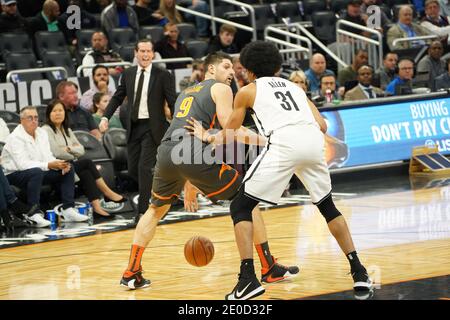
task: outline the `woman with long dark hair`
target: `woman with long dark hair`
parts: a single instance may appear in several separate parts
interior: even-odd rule
[[[84,147],[79,142],[69,126],[69,118],[67,117],[64,104],[59,100],[55,99],[49,103],[46,112],[46,123],[43,127],[48,133],[51,150],[56,158],[66,160],[73,161],[75,171],[80,180],[79,182],[88,199],[92,204],[94,212],[94,216],[101,218],[111,218],[112,216],[101,207],[99,199],[103,193],[105,201],[112,201],[118,203],[124,202],[128,199],[110,189],[101,176],[92,160],[88,159],[77,160],[85,153]]]

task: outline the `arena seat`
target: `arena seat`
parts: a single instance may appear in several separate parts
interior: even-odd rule
[[[20,122],[20,116],[18,113],[6,110],[0,110],[0,118],[1,118],[7,123],[14,123],[19,124]]]
[[[39,126],[42,126],[46,121],[46,115],[47,105],[37,105],[39,106],[35,106],[38,114],[39,120]]]
[[[83,145],[85,149],[85,154],[79,159],[90,159],[93,161],[101,175],[109,187],[116,190],[113,161],[109,158],[107,153],[102,143],[95,137],[88,132],[79,130],[73,131],[79,142]]]
[[[330,10],[336,14],[341,15],[344,10],[346,10],[347,6],[347,3],[351,0],[332,0],[330,4]]]
[[[51,51],[68,52],[68,47],[66,43],[65,37],[61,31],[54,32],[44,31],[39,31],[35,33],[35,38],[36,52],[39,59],[42,59],[45,51]]]
[[[81,29],[76,31],[77,43],[77,50],[78,54],[82,57],[91,49],[92,45],[91,41],[92,35],[97,30],[93,29]]]
[[[309,21],[311,20],[311,16],[313,12],[321,11],[325,11],[327,9],[326,6],[326,1],[324,0],[304,0],[303,2],[303,6],[304,16],[305,20]]]
[[[125,61],[129,62],[133,62],[134,57],[135,45],[125,45],[127,46],[122,46],[119,50],[119,54],[121,58]]]
[[[122,46],[133,45],[137,42],[138,35],[130,28],[113,28],[110,32],[109,37],[109,41],[110,47],[114,50],[118,51]]]
[[[279,23],[282,23],[282,18],[289,18],[290,22],[299,22],[303,20],[300,12],[299,9],[298,3],[294,2],[290,2],[284,1],[285,2],[280,2],[276,4],[276,14]]]
[[[74,63],[70,54],[68,51],[45,51],[42,57],[43,67],[64,67],[68,73],[68,77],[73,77],[77,75],[75,70]],[[46,72],[46,76],[48,80],[62,80],[64,76],[60,71],[54,71],[52,72]]]
[[[312,12],[311,19],[313,26],[314,32],[317,38],[321,41],[328,44],[332,43],[336,41],[336,17],[334,13],[330,11],[320,11],[316,12]]]
[[[5,57],[5,63],[7,71],[23,69],[31,69],[36,68],[37,62],[35,55],[32,53],[8,53]],[[39,80],[43,79],[42,73],[31,73],[29,74],[16,74],[12,79],[13,82],[17,82],[24,81],[30,82],[34,80]]]
[[[181,40],[186,41],[194,39],[197,39],[197,34],[196,27],[194,24],[190,23],[180,23],[176,25],[178,26],[179,33]]]
[[[8,54],[9,53],[33,53],[32,41],[27,33],[13,32],[11,33],[4,33],[0,34],[0,58]]]
[[[18,125],[18,123],[12,122],[8,122],[10,123],[6,123],[8,128],[10,132],[11,133]],[[1,155],[1,151],[0,153]]]
[[[164,31],[162,27],[160,26],[142,26],[140,29],[139,34],[140,38],[144,38],[152,40],[154,44],[164,38]]]
[[[203,57],[208,54],[207,53],[208,47],[208,43],[204,41],[200,40],[191,40],[186,42],[186,46],[188,50],[189,56],[190,56],[195,59],[198,59]]]
[[[254,5],[252,6],[255,11],[256,28],[258,33],[261,35],[267,25],[274,24],[277,22],[274,14],[269,4],[264,4],[262,5]]]

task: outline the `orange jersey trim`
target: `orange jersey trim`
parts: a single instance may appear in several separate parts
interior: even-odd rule
[[[235,182],[239,175],[237,171],[236,170],[235,175],[231,181],[225,186],[221,189],[215,192],[208,194],[207,197],[211,197],[221,193],[225,191]]]
[[[152,194],[157,198],[161,200],[169,200],[174,197],[178,197],[180,195],[174,194],[173,194],[167,197],[159,195],[152,191]]]

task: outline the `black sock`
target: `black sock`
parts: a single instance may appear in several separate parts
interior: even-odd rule
[[[241,261],[240,272],[241,276],[245,278],[249,278],[250,277],[255,276],[254,264],[254,260],[252,259],[245,259]]]
[[[349,262],[351,267],[351,271],[355,271],[359,270],[364,269],[364,268],[360,262],[356,251],[355,251],[348,253],[346,256]]]

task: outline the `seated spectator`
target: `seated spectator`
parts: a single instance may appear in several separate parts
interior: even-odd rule
[[[368,61],[368,54],[367,50],[363,49],[359,49],[354,56],[352,64],[345,68],[339,71],[338,76],[338,82],[339,82],[341,86],[346,86],[346,83],[351,81],[355,81],[356,80],[358,75],[357,71],[361,66],[366,65],[367,65]]]
[[[391,95],[397,95],[398,93],[397,87],[402,86],[411,88],[411,90],[406,90],[404,94],[408,94],[412,93],[412,84],[411,84],[414,74],[414,62],[409,59],[401,59],[398,64],[398,75],[390,82],[386,88],[385,92]]]
[[[233,57],[232,60],[233,65],[233,69],[235,74],[234,76],[237,87],[239,89],[249,84],[248,76],[247,75],[247,70],[241,65],[239,57]]]
[[[205,74],[204,63],[201,59],[197,59],[192,62],[192,71],[191,76],[183,78],[179,83],[180,91],[182,91],[189,87],[197,84],[204,80]]]
[[[107,218],[114,218],[100,206],[100,197],[103,193],[106,201],[112,201],[118,203],[125,202],[126,198],[118,194],[109,188],[102,177],[91,159],[79,159],[85,152],[83,145],[81,145],[69,126],[69,120],[66,114],[63,103],[56,99],[50,102],[46,110],[46,123],[42,128],[47,132],[51,150],[54,156],[60,159],[71,162],[78,177],[83,191],[92,205],[94,213],[94,217]]]
[[[446,60],[447,71],[443,74],[437,77],[436,78],[434,82],[434,86],[435,91],[444,90],[449,90],[450,88],[450,58]]]
[[[19,200],[12,189],[3,171],[3,168],[0,164],[0,222],[3,222],[4,226],[8,229],[12,229],[22,227],[32,227],[31,223],[24,217],[29,215],[31,207]],[[10,216],[10,210],[14,214]]]
[[[323,74],[321,77],[320,81],[321,85],[320,90],[318,95],[312,97],[313,102],[326,103],[332,103],[332,102],[341,100],[341,96],[337,90],[336,78],[334,74]]]
[[[51,151],[47,134],[45,130],[38,127],[38,114],[35,107],[23,107],[20,113],[20,123],[16,128],[8,137],[1,156],[1,160],[9,183],[23,189],[26,193],[28,204],[31,208],[25,218],[35,227],[46,227],[50,225],[50,221],[44,219],[44,215],[40,208],[40,196],[42,185],[50,183],[55,185],[58,189],[62,203],[62,207],[61,214],[65,221],[86,221],[89,216],[80,214],[74,207],[74,169],[67,161],[56,159],[53,155]]]
[[[158,19],[153,16],[154,12],[150,7],[151,0],[137,0],[135,4],[131,8],[136,12],[138,20],[139,25],[141,26],[158,25],[159,21],[159,19]]]
[[[210,21],[207,19],[187,13],[184,14],[187,21],[190,22],[195,23],[197,30],[198,36],[202,38],[209,38],[210,34],[210,30],[209,29],[210,25]],[[177,2],[181,5],[187,6],[191,10],[206,14],[209,14],[210,12],[209,6],[207,2],[202,0],[178,0]]]
[[[101,25],[103,30],[109,35],[113,28],[131,28],[136,33],[138,33],[139,29],[138,17],[132,7],[128,5],[128,0],[113,0],[113,2],[102,11],[101,16]]]
[[[103,32],[99,31],[93,33],[91,38],[92,50],[86,53],[82,61],[82,66],[89,66],[102,63],[123,62],[123,60],[118,53],[108,48],[108,40],[106,36]],[[123,67],[117,66],[119,67],[109,67],[108,69],[110,75],[114,76],[119,74],[123,71]],[[91,69],[84,69],[84,74],[85,76],[91,72]]]
[[[358,85],[352,89],[346,92],[344,100],[347,101],[359,100],[374,99],[384,95],[384,92],[379,88],[372,86],[373,71],[372,67],[366,65],[362,65],[358,70],[358,74],[357,78],[358,82]]]
[[[51,32],[60,31],[63,33],[68,44],[74,46],[77,44],[77,40],[69,31],[64,20],[63,22],[60,16],[60,8],[58,3],[54,0],[46,0],[43,5],[43,9],[36,16],[29,19],[27,25],[30,35],[34,36],[35,33],[39,31],[49,31]]]
[[[177,9],[176,8],[176,4],[175,0],[160,0],[158,10],[152,16],[159,20],[159,24],[164,26],[166,23],[170,22],[175,24],[182,23],[183,19],[181,15]]]
[[[305,93],[309,91],[308,88],[308,80],[305,74],[302,70],[296,70],[298,71],[294,71],[290,74],[289,79],[292,82],[296,84],[305,91]]]
[[[220,27],[219,34],[211,38],[208,48],[208,53],[214,53],[218,51],[221,51],[226,53],[231,54],[239,53],[239,50],[237,46],[234,42],[235,35],[237,31],[235,27],[227,24],[224,24]]]
[[[418,14],[419,17],[422,17],[424,13],[424,0],[411,0],[410,2],[414,5],[415,9]]]
[[[382,34],[387,25],[391,23],[391,21],[387,16],[386,14],[380,7],[377,3],[377,0],[363,0],[363,4],[362,4],[360,9],[362,14],[362,19],[363,17],[366,27],[370,15],[373,14],[373,10],[372,12],[368,12],[368,8],[372,6],[372,8],[374,8],[373,6],[377,7],[379,9],[380,15],[380,29],[377,28]]]
[[[366,27],[366,23],[361,11],[361,7],[362,1],[360,0],[351,0],[347,2],[347,8],[346,12],[342,15],[341,19],[357,24],[361,26]],[[342,25],[341,28],[346,31],[364,36],[369,37],[371,36],[371,33],[364,31],[360,30],[360,29],[345,25]]]
[[[106,93],[111,96],[115,93],[109,89],[109,75],[108,68],[102,65],[96,65],[92,70],[92,78],[94,86],[90,89],[84,92],[80,100],[80,107],[89,112],[92,113],[92,109],[93,105],[92,103],[92,99],[95,93],[100,92]]]
[[[110,95],[102,92],[98,92],[94,94],[93,99],[93,118],[98,126],[104,114],[107,106],[111,97]],[[123,127],[119,118],[115,115],[113,115],[109,120],[109,124],[108,128],[123,128]]]
[[[383,66],[382,66],[377,70],[376,75],[377,78],[381,89],[384,90],[389,83],[394,79],[395,75],[396,68],[398,60],[398,56],[396,53],[392,52],[388,52],[384,57],[383,62]]]
[[[17,9],[17,5],[16,0],[1,0],[1,5],[2,11],[0,14],[0,33],[5,32],[17,32],[21,31],[26,32],[26,20],[19,13]]]
[[[311,57],[310,62],[310,67],[305,73],[309,82],[309,89],[313,95],[318,95],[320,92],[321,83],[320,81],[321,77],[325,74],[334,76],[334,72],[326,68],[326,61],[324,56],[320,53],[316,53]]]
[[[417,73],[429,73],[429,85],[433,90],[434,79],[440,75],[446,73],[446,67],[445,62],[441,58],[443,54],[443,47],[440,41],[435,40],[431,44],[428,50],[428,55],[422,58],[419,62],[417,66]]]
[[[450,1],[448,0],[439,0],[440,8],[440,15],[445,17],[449,17],[450,15]]]
[[[441,40],[443,45],[447,45],[448,43],[450,32],[450,22],[448,16],[440,16],[440,9],[438,0],[427,0],[425,3],[425,15],[422,20],[421,25],[433,34],[438,35]]]
[[[174,58],[189,57],[188,51],[186,45],[179,40],[179,31],[177,25],[173,23],[169,22],[164,27],[165,37],[155,44],[154,50],[160,53],[163,59]],[[188,62],[178,62],[174,63],[166,63],[167,69],[173,69],[186,68]]]
[[[80,130],[89,132],[93,135],[100,140],[102,136],[91,114],[87,111],[80,107],[79,103],[78,92],[78,87],[75,83],[68,81],[61,81],[56,88],[56,98],[60,100],[64,105],[66,109],[69,120],[69,125],[72,130]]]
[[[409,41],[398,42],[394,47],[393,40],[401,38],[409,38],[421,36],[430,35],[429,31],[423,27],[413,22],[413,11],[410,6],[406,5],[402,5],[399,10],[399,19],[398,23],[394,25],[388,30],[387,35],[387,43],[391,51],[399,49],[404,49],[421,46],[425,45],[427,43],[423,40]]]
[[[9,129],[5,121],[1,118],[0,119],[0,142],[4,142],[7,137],[10,133]]]

